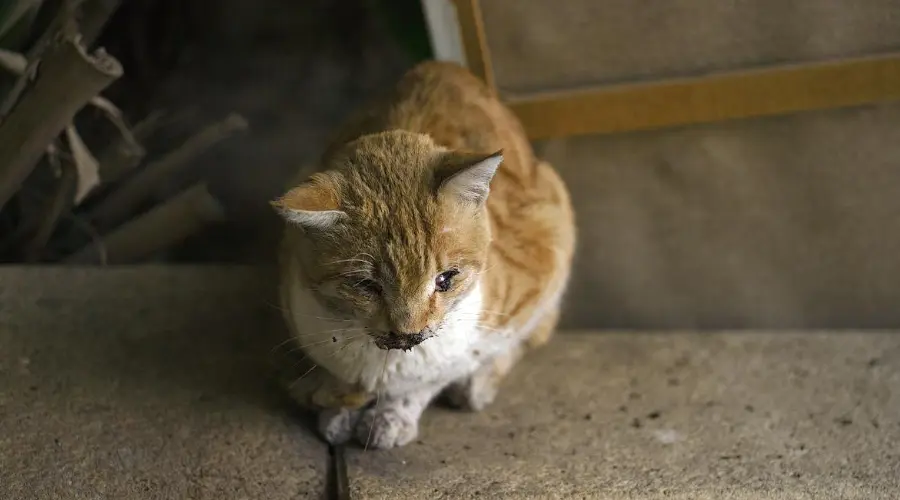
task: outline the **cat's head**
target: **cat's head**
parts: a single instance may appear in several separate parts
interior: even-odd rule
[[[461,302],[472,292],[484,267],[491,235],[485,207],[490,183],[502,159],[501,153],[486,154],[452,151],[439,147],[428,136],[397,131],[368,135],[349,143],[334,155],[325,170],[287,192],[273,204],[285,220],[289,231],[302,232],[301,243],[290,249],[301,266],[307,284],[318,299],[333,315],[359,320],[382,349],[407,349],[440,332]]]

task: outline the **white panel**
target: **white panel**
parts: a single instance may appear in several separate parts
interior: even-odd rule
[[[466,65],[466,60],[460,32],[457,14],[455,6],[451,0],[421,0],[428,28],[435,59],[456,62]]]

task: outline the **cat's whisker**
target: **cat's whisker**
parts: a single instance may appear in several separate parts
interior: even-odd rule
[[[376,388],[376,400],[375,405],[373,411],[373,420],[369,430],[364,448],[364,452],[366,452],[369,444],[377,415],[378,410],[382,391],[378,391]],[[384,381],[384,376],[386,372],[386,368],[390,351],[385,351],[384,361],[381,376],[377,382],[383,385]]]
[[[294,339],[308,339],[312,337],[326,336],[332,334],[343,332],[351,332],[365,330],[361,328],[357,329],[353,328],[349,328],[347,329],[343,329],[333,330],[322,332],[309,332],[295,335]]]
[[[475,321],[470,325],[478,329],[490,332],[503,334],[508,332],[508,330],[503,328],[498,328],[494,327]]]
[[[353,287],[356,287],[360,285],[364,282],[365,282],[367,278],[363,277],[358,281],[353,284]]]
[[[290,352],[294,352],[318,345],[320,345],[328,343],[333,343],[333,339],[332,338],[328,338],[320,341],[310,343],[300,346],[298,346]]]
[[[280,342],[271,349],[270,354],[274,353],[280,348],[295,340],[296,339],[292,337]]]
[[[270,307],[280,312],[287,312],[284,308],[269,301],[264,301],[265,304]]]
[[[339,339],[348,334],[352,334],[360,332],[365,332],[365,329],[361,328],[358,329],[354,328],[343,329],[319,332],[310,332],[296,335],[291,340],[308,340],[322,337],[322,341],[329,340],[335,337]],[[276,346],[273,350],[277,349],[286,345],[289,341],[285,341]]]
[[[456,321],[460,324],[464,324],[470,326],[475,326],[487,328],[498,328],[492,322],[488,322],[483,318],[476,316],[467,317],[457,318]]]
[[[346,263],[356,262],[364,264],[369,267],[373,267],[376,259],[370,254],[366,253],[358,253],[355,257],[347,259],[341,259],[325,263],[325,265],[332,265]],[[367,257],[367,259],[363,258],[358,257]]]
[[[368,265],[372,265],[372,263],[375,259],[368,254],[362,254],[362,253],[352,258],[335,260],[333,261],[325,262],[324,265],[332,265],[344,263],[357,262],[363,263]],[[371,258],[369,260],[358,258],[360,256],[367,256]]]
[[[353,327],[351,328],[347,328],[328,330],[317,332],[308,332],[294,335],[280,342],[271,349],[270,354],[273,353],[280,348],[295,340],[315,336],[319,336],[341,332],[365,331],[365,327]]]
[[[324,321],[340,323],[338,322],[351,322],[356,320],[350,319],[335,318],[319,316],[292,311],[287,311],[279,307],[269,304],[274,307],[278,310],[284,312],[289,312],[293,316],[308,318],[316,319]]]
[[[348,340],[344,345],[337,349],[326,357],[326,359],[329,359],[335,356],[339,353],[341,352],[348,347],[354,344],[355,343],[349,340],[353,340],[352,339],[348,339]],[[359,337],[356,337],[353,339],[357,338]]]
[[[505,331],[500,329],[495,329],[484,327],[476,327],[485,332],[490,333],[501,334],[505,333]]]
[[[366,334],[358,334],[360,335],[355,335],[350,337],[338,338],[333,338],[332,341],[334,343],[341,342],[346,343],[350,343],[355,340],[360,338],[366,336]]]
[[[342,272],[334,275],[335,278],[352,276],[357,275],[369,275],[371,271],[368,267],[363,269],[355,269]]]
[[[314,369],[318,367],[318,366],[319,365],[315,364],[313,366],[297,379],[290,383],[288,388],[292,388],[298,383],[311,373]]]
[[[366,336],[363,332],[362,334],[356,335],[349,337],[343,337],[341,338],[334,336],[330,338],[300,346],[296,347],[289,351],[289,353],[295,353],[303,350],[306,348],[324,344],[329,343],[348,343],[353,340]]]
[[[364,337],[364,335],[358,335],[353,337],[342,339],[340,339],[344,341],[344,345],[343,345],[330,354],[323,359],[329,359],[347,347],[354,344],[356,339],[359,339],[360,337]],[[290,368],[291,370],[295,369],[299,365],[308,357],[308,354],[304,354],[301,358],[294,363]],[[293,349],[295,350],[289,351],[289,353],[296,353],[299,349]],[[300,380],[300,379],[294,381],[291,386]],[[304,376],[308,374],[308,371]]]
[[[289,313],[293,316],[303,317],[316,319],[324,321],[333,322],[351,322],[355,320],[351,319],[346,319],[326,317],[300,313],[292,310],[287,310],[282,307],[267,300],[263,302],[268,306],[280,312],[285,313]]]
[[[318,335],[338,332],[349,331],[361,331],[366,329],[366,327],[352,327],[332,329],[308,333],[311,334],[318,334]],[[303,334],[306,335],[308,334]]]
[[[485,315],[498,316],[505,317],[509,317],[512,315],[510,314],[497,311],[490,311],[484,310],[486,311],[480,311],[480,314]]]

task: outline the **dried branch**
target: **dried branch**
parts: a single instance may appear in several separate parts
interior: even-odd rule
[[[59,181],[53,198],[46,208],[37,231],[25,246],[24,253],[26,262],[37,262],[40,258],[54,232],[61,217],[71,208],[77,182],[77,173],[73,165],[66,164],[61,168]]]
[[[19,53],[0,48],[0,65],[9,72],[17,76],[21,76],[27,69],[28,62],[25,56]]]
[[[17,104],[28,86],[35,78],[38,65],[43,58],[45,52],[49,50],[61,37],[71,39],[75,37],[77,30],[75,23],[75,13],[77,9],[77,0],[63,0],[62,4],[53,20],[41,36],[31,47],[25,55],[28,64],[0,105],[0,124],[4,123],[12,110]],[[0,209],[6,201],[0,202]]]
[[[225,211],[221,204],[209,193],[204,183],[199,183],[140,216],[130,221],[102,239],[99,246],[106,251],[106,261],[111,264],[132,263],[146,258],[183,240],[208,224],[223,221],[225,217]],[[63,260],[67,263],[88,264],[98,264],[102,259],[95,245],[91,245]]]
[[[99,169],[99,163],[90,150],[83,141],[73,125],[68,125],[65,130],[67,140],[77,174],[77,185],[73,200],[75,205],[79,205],[89,193],[100,184]]]
[[[113,125],[117,130],[128,148],[132,150],[139,151],[142,156],[144,153],[143,148],[138,141],[126,122],[123,113],[117,106],[107,99],[99,95],[90,99],[89,103],[94,107],[100,110],[104,115]],[[26,58],[21,54],[15,52],[0,48],[0,66],[15,75],[20,76],[25,73],[28,63]]]
[[[90,47],[99,37],[108,21],[118,8],[121,3],[121,0],[86,0],[82,6],[79,27],[83,37],[83,42],[85,46]]]
[[[165,110],[155,110],[150,113],[132,127],[132,132],[135,138],[139,142],[143,142],[153,135],[160,126],[164,123],[167,113]]]
[[[144,150],[138,142],[126,122],[122,111],[110,101],[101,96],[96,96],[90,100],[90,104],[100,110],[104,115],[117,130],[121,136],[129,145],[129,147],[140,150]]]
[[[4,206],[35,167],[47,146],[70,123],[77,111],[122,74],[122,67],[116,60],[100,49],[93,56],[88,54],[76,38],[67,37],[49,46],[41,64],[41,72],[34,84],[0,126],[0,210]]]
[[[125,219],[166,179],[192,161],[200,154],[238,131],[246,130],[248,125],[245,119],[239,115],[233,114],[221,122],[212,125],[190,138],[178,148],[157,161],[148,165],[117,190],[101,201],[90,213],[91,220],[100,227],[113,227]]]
[[[146,153],[142,144],[163,122],[164,112],[156,111],[151,113],[140,122],[134,125],[131,130],[131,137],[121,134],[108,146],[97,155],[100,166],[101,177],[104,183],[114,182],[127,172],[135,168],[143,159]]]

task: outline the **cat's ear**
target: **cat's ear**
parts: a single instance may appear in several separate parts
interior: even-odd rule
[[[491,154],[450,153],[437,171],[436,176],[437,190],[440,195],[453,196],[460,200],[477,204],[481,204],[485,202],[489,194],[491,181],[503,160],[502,150]]]
[[[346,213],[339,209],[340,204],[333,180],[326,174],[316,174],[309,180],[290,190],[279,198],[271,202],[276,211],[287,221],[298,225],[306,229],[324,230],[332,227],[341,220],[346,217]]]

